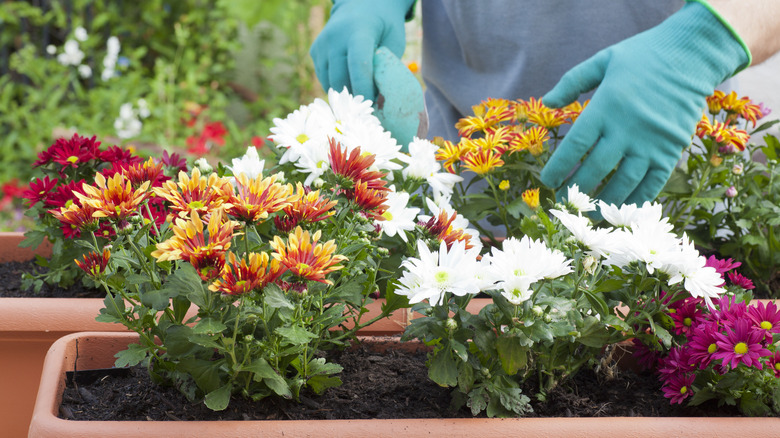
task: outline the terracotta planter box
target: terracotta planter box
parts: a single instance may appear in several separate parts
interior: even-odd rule
[[[645,418],[639,417],[595,418],[467,419],[320,420],[304,421],[233,421],[215,422],[199,421],[191,422],[127,421],[72,421],[56,418],[65,384],[65,372],[73,370],[75,365],[80,370],[110,367],[114,361],[113,355],[137,338],[133,333],[90,333],[69,335],[56,341],[47,355],[28,437],[118,437],[180,436],[209,438],[262,436],[275,437],[369,437],[462,436],[466,437],[549,436],[606,437],[668,437],[681,436],[710,438],[716,436],[775,436],[780,428],[780,418]]]
[[[116,332],[125,332],[126,328],[118,324],[98,322],[94,320],[103,306],[102,299],[76,298],[0,298],[0,423],[3,427],[0,435],[10,437],[26,437],[45,356],[50,346],[59,338],[72,333],[87,331]],[[23,233],[0,232],[0,262],[31,260],[36,254],[46,257],[51,254],[51,245],[45,244],[34,250],[17,246],[24,238]],[[408,323],[411,313],[400,309],[389,319],[383,319],[361,331],[361,335],[389,335],[401,333]],[[382,300],[377,300],[368,306],[369,312],[363,317],[369,319],[381,313]]]

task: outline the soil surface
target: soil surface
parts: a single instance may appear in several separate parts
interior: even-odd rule
[[[301,397],[301,403],[275,398],[253,402],[235,397],[226,410],[219,412],[211,411],[202,403],[191,403],[175,389],[152,384],[144,368],[133,368],[119,376],[91,376],[92,383],[75,384],[69,379],[59,417],[72,420],[280,420],[315,419],[426,418],[472,418],[468,408],[454,409],[450,407],[450,390],[438,386],[428,379],[424,352],[413,353],[391,350],[381,354],[362,346],[353,349],[334,353],[333,360],[345,367],[341,375],[343,386],[328,389],[322,396],[306,394]],[[740,416],[736,409],[718,408],[715,404],[694,408],[672,406],[662,395],[657,377],[649,373],[638,375],[630,371],[616,372],[609,380],[590,371],[580,373],[570,384],[553,391],[547,403],[533,402],[533,417],[666,416]],[[523,392],[535,400],[532,389],[526,388]]]
[[[36,272],[40,273],[45,272],[46,268],[37,265],[34,260],[24,262],[12,262],[0,263],[0,297],[28,297],[51,298],[105,298],[105,291],[98,289],[90,288],[86,288],[79,283],[69,288],[63,288],[46,284],[43,285],[39,293],[37,293],[30,288],[29,290],[22,290],[22,274],[26,272]]]

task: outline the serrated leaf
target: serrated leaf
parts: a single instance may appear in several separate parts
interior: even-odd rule
[[[528,357],[528,348],[521,345],[515,337],[505,336],[497,338],[496,345],[496,349],[499,355],[502,367],[508,375],[514,375],[521,369],[526,368]]]
[[[321,394],[328,388],[340,386],[342,382],[340,378],[335,376],[320,375],[316,375],[307,380],[307,385],[317,394]]]
[[[218,334],[227,329],[227,326],[220,321],[216,319],[212,318],[204,318],[196,324],[193,328],[193,334]]]
[[[294,305],[290,301],[285,295],[283,291],[275,284],[269,284],[263,291],[263,299],[266,305],[272,308],[281,308],[294,309]]]
[[[288,343],[296,345],[306,344],[312,339],[316,338],[318,336],[301,327],[297,326],[290,327],[280,327],[273,331],[283,337]]]
[[[117,359],[114,365],[118,368],[138,365],[140,363],[147,357],[148,349],[140,344],[129,344],[127,349],[119,352],[114,355]]]

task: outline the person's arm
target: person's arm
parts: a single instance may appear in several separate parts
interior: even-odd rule
[[[743,0],[709,0],[709,4],[728,22],[747,45],[753,56],[753,65],[761,63],[780,50],[780,0],[752,0],[747,2]]]

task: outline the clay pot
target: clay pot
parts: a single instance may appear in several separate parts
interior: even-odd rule
[[[423,436],[454,437],[559,436],[598,437],[666,437],[681,436],[710,438],[716,436],[774,436],[780,428],[780,418],[643,418],[639,417],[492,419],[419,419],[275,421],[224,421],[166,422],[72,421],[56,418],[65,384],[65,373],[76,367],[80,370],[110,367],[114,361],[114,354],[136,339],[136,335],[128,333],[92,333],[69,334],[55,342],[47,355],[28,437],[114,437],[118,438],[160,436],[171,437],[178,436],[215,438],[264,436],[269,437],[410,437]]]

